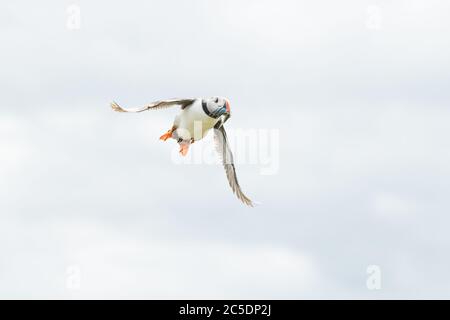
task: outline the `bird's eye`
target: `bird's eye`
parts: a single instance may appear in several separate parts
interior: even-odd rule
[[[216,98],[215,99],[215,103],[218,103],[218,100],[220,99]]]

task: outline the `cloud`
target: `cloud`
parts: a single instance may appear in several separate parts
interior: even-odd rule
[[[405,279],[421,273],[420,295],[448,296],[448,258],[434,252],[444,252],[450,243],[445,227],[448,223],[448,115],[449,44],[447,35],[450,24],[443,17],[449,6],[442,1],[374,2],[349,1],[347,6],[326,1],[310,4],[287,0],[274,4],[268,1],[196,1],[188,2],[139,1],[132,4],[81,3],[81,30],[66,30],[66,4],[33,5],[23,2],[9,3],[1,14],[1,34],[6,44],[2,53],[0,125],[0,248],[6,258],[0,267],[2,297],[252,297],[284,298],[301,297],[416,297]],[[227,126],[236,156],[240,183],[248,195],[264,204],[254,209],[243,207],[229,189],[221,165],[179,164],[172,159],[175,142],[158,142],[158,137],[170,127],[177,110],[129,115],[112,113],[108,105],[113,99],[127,106],[138,106],[160,98],[209,96],[220,95],[231,98],[233,115]],[[277,168],[275,175],[261,175],[262,164],[247,162],[239,144],[244,132],[278,131]],[[384,279],[383,290],[375,295],[366,289],[366,267],[373,264],[380,265]],[[67,267],[79,266],[83,276],[80,292],[66,292]],[[383,19],[379,29],[367,29],[368,5],[378,6]],[[193,145],[193,153],[203,148]]]
[[[212,242],[208,243],[194,242],[163,241],[151,233],[145,236],[140,233],[133,235],[124,233],[115,228],[108,228],[92,220],[71,219],[69,225],[66,218],[52,219],[51,228],[48,220],[42,220],[36,223],[29,224],[24,221],[2,223],[2,231],[8,233],[8,229],[22,225],[22,229],[17,236],[22,240],[9,244],[3,244],[3,251],[11,258],[2,267],[3,284],[0,295],[11,298],[11,294],[29,298],[139,298],[166,298],[171,299],[190,298],[194,299],[205,298],[286,298],[292,295],[305,295],[310,287],[317,279],[317,271],[310,257],[286,249],[267,246],[243,246]],[[70,270],[77,270],[79,287],[73,288],[66,285],[71,274]],[[36,233],[36,227],[40,230],[39,235],[31,236]],[[11,291],[10,286],[15,286],[15,290]],[[39,275],[46,273],[44,279]],[[238,290],[242,285],[246,287]]]

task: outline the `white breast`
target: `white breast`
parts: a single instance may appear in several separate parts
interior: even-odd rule
[[[201,99],[197,99],[192,105],[183,110],[177,117],[174,124],[177,128],[177,135],[184,140],[189,140],[193,137],[195,141],[201,140],[207,133],[219,120],[210,117],[203,111]]]

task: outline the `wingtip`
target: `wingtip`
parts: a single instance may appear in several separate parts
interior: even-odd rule
[[[117,112],[127,112],[122,108],[121,108],[114,100],[110,105],[113,110]]]
[[[241,201],[246,205],[253,208],[257,207],[261,205],[262,205],[262,203],[258,201],[254,201],[246,197],[244,198],[240,198]]]
[[[254,208],[260,206],[261,204],[262,203],[258,202],[250,200],[250,201],[246,203],[244,203],[248,206],[252,208]]]
[[[241,201],[244,204],[248,206],[253,208],[259,205],[261,203],[253,201],[245,196],[244,194],[243,197],[239,197],[238,195],[238,197]]]

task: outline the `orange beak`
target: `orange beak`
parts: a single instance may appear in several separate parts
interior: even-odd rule
[[[225,100],[226,104],[226,110],[229,115],[230,113],[230,105],[228,100]]]

